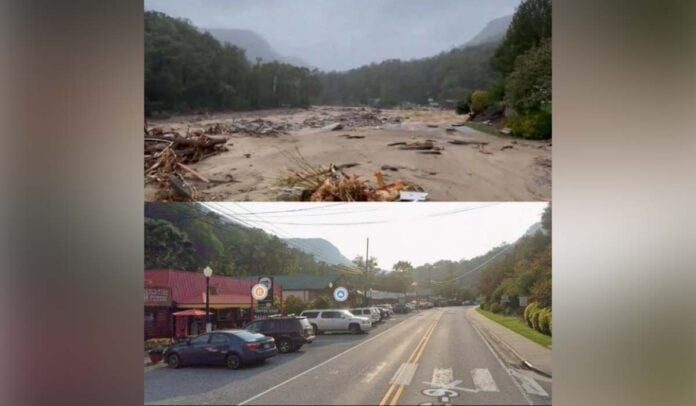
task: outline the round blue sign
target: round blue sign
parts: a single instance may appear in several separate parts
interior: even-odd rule
[[[348,292],[346,288],[342,287],[337,287],[334,291],[333,295],[335,300],[340,302],[345,301],[348,297]]]

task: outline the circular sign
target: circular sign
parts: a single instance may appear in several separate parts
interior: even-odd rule
[[[253,286],[251,291],[252,297],[256,300],[264,300],[268,295],[268,288],[263,284],[260,283]]]
[[[348,297],[348,292],[346,288],[342,287],[337,287],[334,291],[333,295],[335,300],[341,302],[345,301]]]
[[[268,289],[271,289],[272,285],[272,279],[268,277],[263,277],[259,279],[258,283],[261,284],[265,285]]]

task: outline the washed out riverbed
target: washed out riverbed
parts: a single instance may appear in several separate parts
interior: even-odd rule
[[[171,117],[167,119],[148,120],[146,129],[183,134],[209,131],[217,140],[224,139],[218,151],[186,165],[186,171],[180,172],[184,182],[194,188],[196,201],[255,201],[298,200],[302,198],[300,191],[281,182],[293,171],[299,171],[301,165],[329,168],[333,164],[345,173],[375,182],[375,172],[380,173],[386,183],[401,181],[427,193],[428,201],[526,201],[551,199],[551,141],[530,141],[486,134],[463,125],[463,118],[450,111],[436,110],[398,110],[340,107],[314,107],[307,109],[293,109]],[[162,192],[163,184],[146,173],[145,182],[145,201],[167,200]]]

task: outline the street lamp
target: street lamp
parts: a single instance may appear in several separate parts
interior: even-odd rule
[[[209,309],[209,280],[212,275],[213,271],[208,265],[203,272],[206,279],[206,306],[205,310],[206,314],[206,332],[211,332],[212,328]]]

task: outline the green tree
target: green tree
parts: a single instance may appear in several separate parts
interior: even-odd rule
[[[503,41],[496,50],[492,62],[497,71],[505,75],[513,71],[515,62],[518,56],[522,55],[530,49],[540,44],[543,39],[550,38],[552,34],[552,4],[551,0],[525,0],[519,6],[514,15],[505,37]]]
[[[551,38],[541,40],[540,44],[530,49],[516,59],[513,72],[508,76],[506,81],[505,100],[506,104],[522,114],[533,113],[551,105],[552,93]]]
[[[298,315],[307,308],[307,304],[300,299],[294,296],[288,296],[284,302],[284,306],[285,314],[288,315],[293,314]]]
[[[145,269],[168,268],[186,270],[193,270],[194,258],[194,249],[186,234],[181,231],[173,224],[165,220],[145,219]]]
[[[398,272],[411,272],[415,269],[409,261],[402,261],[404,260],[396,262],[393,266],[391,270]]]

